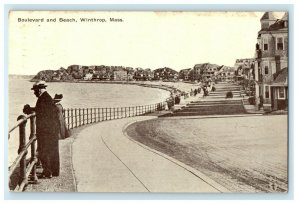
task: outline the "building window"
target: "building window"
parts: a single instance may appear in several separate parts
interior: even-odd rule
[[[268,50],[268,39],[267,38],[263,38],[263,48],[264,50]]]
[[[277,37],[279,38],[276,38],[277,43],[276,44],[277,50],[283,50],[283,46],[284,48],[283,43],[283,38],[281,37]]]
[[[284,99],[285,97],[285,91],[284,87],[279,87],[278,98],[280,99]]]
[[[267,74],[269,73],[268,66],[265,66],[265,75],[269,75]]]
[[[270,93],[269,95],[270,92],[269,91],[269,86],[265,86],[265,98],[269,98]]]

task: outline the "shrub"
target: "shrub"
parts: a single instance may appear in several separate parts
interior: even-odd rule
[[[249,97],[248,100],[250,104],[251,105],[255,105],[255,97]]]
[[[233,93],[230,91],[226,93],[226,98],[233,98]]]

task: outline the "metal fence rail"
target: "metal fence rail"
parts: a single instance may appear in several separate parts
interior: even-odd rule
[[[166,104],[166,102],[160,102],[162,103],[158,103],[149,105],[139,106],[127,107],[93,108],[72,108],[64,109],[63,112],[64,117],[66,121],[67,127],[69,129],[77,128],[78,127],[89,124],[99,122],[118,119],[131,117],[143,115],[148,113],[152,113],[155,111],[159,111],[163,110]]]

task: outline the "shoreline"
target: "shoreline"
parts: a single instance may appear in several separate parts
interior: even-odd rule
[[[179,81],[173,82],[153,81],[103,81],[83,80],[77,80],[75,81],[49,81],[45,83],[68,83],[97,84],[107,84],[128,85],[134,85],[142,87],[153,88],[164,90],[169,92],[169,97],[163,99],[163,102],[168,102],[166,101],[174,100],[174,96],[186,96],[188,97],[190,93],[191,92],[195,89],[200,85],[196,83]],[[31,80],[28,81],[32,82]]]
[[[145,81],[141,82],[137,81],[102,81],[84,80],[78,80],[74,81],[50,81],[45,83],[90,83],[109,84],[116,84],[131,85],[135,85],[147,87],[154,88],[158,88],[169,91],[176,91],[183,92],[183,91],[174,87],[169,86],[165,84],[162,84],[165,82],[157,81]],[[168,82],[171,83],[175,83],[173,84],[180,83],[184,83],[192,85],[194,85],[193,83],[179,82]],[[30,82],[34,82],[32,81],[30,80]]]

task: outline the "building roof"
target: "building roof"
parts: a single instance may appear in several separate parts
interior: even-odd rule
[[[279,30],[285,28],[284,24],[284,20],[279,20],[274,23],[275,24],[270,25],[268,30],[271,31]]]
[[[265,12],[263,16],[261,17],[260,21],[265,20],[275,20],[277,19],[273,16],[272,12]]]
[[[288,85],[288,69],[287,67],[282,69],[279,72],[275,73],[274,77],[274,81],[273,81],[272,85]]]
[[[288,19],[288,12],[285,12],[284,16],[280,19],[283,20],[287,21]]]
[[[236,70],[236,68],[232,67],[224,66],[221,72],[235,72]]]

